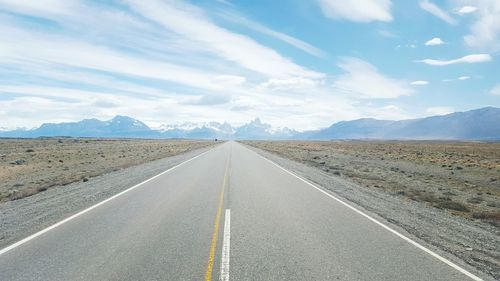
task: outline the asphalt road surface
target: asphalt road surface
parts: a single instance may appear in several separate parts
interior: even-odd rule
[[[227,142],[139,185],[135,186],[52,227],[25,239],[0,251],[0,280],[475,280],[480,279],[431,251],[395,232],[293,175],[238,143]]]

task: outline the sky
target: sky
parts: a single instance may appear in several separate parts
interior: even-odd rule
[[[126,115],[140,120],[152,127],[188,122],[227,121],[234,125],[243,124],[257,117],[274,126],[305,130],[327,127],[335,122],[367,117],[394,120],[437,115],[489,106],[500,107],[500,0],[427,0],[405,1],[375,0],[278,0],[274,1],[198,0],[189,1],[133,0],[0,0],[0,129],[31,128],[46,122],[69,122],[88,118],[109,119],[116,115]]]

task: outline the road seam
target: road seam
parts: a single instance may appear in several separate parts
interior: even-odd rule
[[[205,281],[212,281],[213,264],[214,266],[216,247],[217,249],[218,236],[220,225],[220,220],[224,203],[224,191],[227,183],[227,179],[229,167],[229,158],[227,159],[223,182],[221,191],[220,193],[219,202],[216,214],[210,247],[209,255],[207,264],[207,268],[205,274]]]
[[[229,281],[230,256],[230,209],[226,209],[225,216],[224,232],[223,237],[223,244],[222,251],[221,264],[220,277],[220,281]]]
[[[451,267],[463,274],[476,281],[483,281],[483,279],[477,276],[456,264],[429,249],[395,230],[386,225],[362,211],[349,204],[326,191],[322,188],[297,175],[271,160],[253,151],[255,153],[260,157],[265,160],[269,162],[282,170],[298,179],[320,192],[329,197],[335,200],[378,225],[382,227],[392,233],[409,243],[423,251],[437,259]]]
[[[172,167],[144,181],[131,187],[100,202],[58,222],[21,240],[10,245],[0,250],[0,255],[2,255],[13,249],[22,245],[33,239],[46,233],[53,229],[54,229],[92,210],[120,196],[139,187],[144,184],[157,178],[185,164],[197,158],[202,156],[216,148],[216,147],[211,149],[191,158]]]

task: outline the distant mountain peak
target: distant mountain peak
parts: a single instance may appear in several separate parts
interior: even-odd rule
[[[327,128],[300,133],[292,129],[275,127],[262,122],[260,118],[256,118],[238,127],[233,127],[230,123],[209,122],[197,123],[189,122],[171,125],[163,125],[156,129],[152,129],[139,120],[126,116],[118,115],[107,121],[103,121],[93,118],[75,122],[53,123],[44,123],[39,127],[31,130],[21,129],[2,131],[0,128],[0,137],[30,137],[53,136],[88,137],[118,137],[141,138],[181,138],[210,139],[214,138],[229,139],[309,139],[319,140],[340,139],[442,139],[465,140],[500,140],[500,109],[492,106],[463,112],[457,112],[446,115],[399,121],[379,120],[372,118],[365,118],[349,121],[338,122]]]
[[[136,119],[127,116],[117,115],[108,122],[107,126],[108,126],[110,130],[119,131],[147,131],[151,130],[146,124]]]
[[[110,120],[110,121],[114,122],[125,121],[133,121],[137,120],[133,118],[128,116],[121,115],[117,115]]]
[[[261,118],[256,117],[254,120],[250,121],[250,124],[258,124],[258,125],[262,124],[262,123],[260,119]]]
[[[500,108],[490,107],[477,109],[463,112],[456,112],[445,115],[433,116],[422,118],[396,121],[384,120],[379,120],[371,118],[365,118],[349,121],[344,121],[338,122],[327,128],[311,132],[304,133],[298,137],[309,139],[318,139],[322,140],[337,139],[418,139],[434,140],[436,139],[447,140],[500,140]]]

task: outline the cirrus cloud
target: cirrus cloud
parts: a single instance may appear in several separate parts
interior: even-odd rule
[[[474,12],[478,10],[478,8],[473,6],[464,6],[459,9],[458,9],[456,13],[462,15],[469,14]]]
[[[283,79],[272,79],[257,86],[257,89],[262,90],[268,89],[273,91],[292,90],[300,89],[311,88],[318,85],[319,83],[318,81],[302,77],[293,77],[295,78]]]
[[[428,12],[451,25],[456,25],[457,21],[453,18],[445,11],[435,4],[427,0],[423,0],[425,1],[420,1],[419,6],[424,10]]]
[[[333,85],[335,90],[360,98],[370,98],[375,99],[394,98],[411,95],[414,91],[407,86],[407,82],[389,77],[379,72],[377,68],[367,62],[357,58],[345,58],[337,65],[346,73],[341,75],[335,80]]]
[[[127,0],[130,6],[143,16],[148,19],[159,24],[168,30],[204,46],[208,50],[217,56],[229,61],[233,62],[249,70],[266,75],[283,78],[298,76],[314,78],[319,78],[324,76],[324,74],[309,70],[295,63],[289,59],[281,55],[273,49],[266,47],[249,37],[235,33],[217,25],[208,18],[195,6],[181,2],[166,2],[155,0],[146,1],[132,0]]]
[[[489,92],[491,95],[500,96],[500,83],[499,83],[495,85]]]
[[[430,107],[426,109],[426,113],[428,113],[431,115],[444,115],[455,112],[453,111],[455,110],[451,107],[443,106],[438,106],[434,107]]]
[[[478,10],[475,14],[477,18],[476,20],[470,29],[470,33],[464,37],[464,41],[468,46],[481,49],[495,51],[500,51],[500,1],[496,0],[483,0],[481,1],[477,1]]]
[[[409,84],[419,86],[428,85],[429,83],[428,81],[422,80],[416,80],[418,81],[413,81]]]
[[[343,19],[356,22],[366,22],[377,21],[390,22],[393,18],[391,14],[391,0],[373,0],[369,1],[361,0],[341,1],[333,0],[319,0],[318,2],[321,9],[325,16],[334,19]]]
[[[455,64],[468,63],[476,63],[487,62],[492,60],[492,57],[488,54],[473,54],[471,55],[467,55],[460,58],[449,60],[445,60],[427,59],[419,60],[416,62],[421,62],[429,65],[436,66],[443,66]]]

